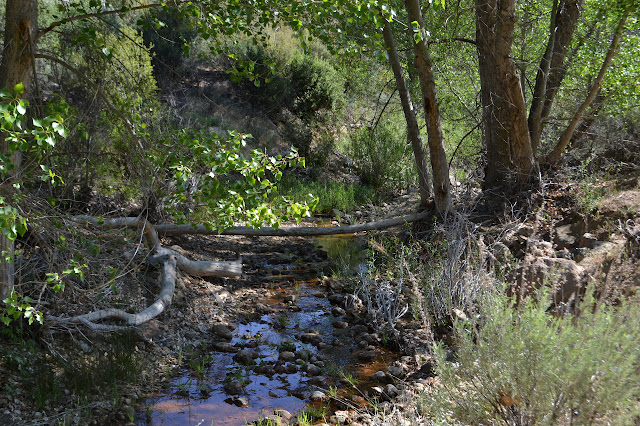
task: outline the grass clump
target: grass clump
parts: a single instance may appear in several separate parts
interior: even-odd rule
[[[288,176],[283,178],[278,187],[278,194],[287,197],[293,201],[307,199],[309,192],[319,199],[315,212],[321,214],[328,214],[334,209],[339,210],[344,212],[352,210],[358,206],[370,203],[374,203],[378,201],[378,195],[374,189],[368,186],[331,181],[326,180],[322,181],[304,180],[293,176]]]
[[[443,384],[439,391],[426,397],[430,400],[424,406],[434,418],[448,423],[483,424],[498,422],[523,425],[566,424],[632,424],[640,410],[640,353],[637,349],[640,345],[640,307],[638,299],[628,300],[618,306],[607,306],[594,300],[592,288],[576,307],[577,314],[560,317],[550,316],[549,287],[517,306],[515,300],[497,292],[479,302],[479,316],[463,321],[456,321],[454,327],[458,346],[456,363],[447,362],[445,350],[441,345],[436,348],[437,370]]]

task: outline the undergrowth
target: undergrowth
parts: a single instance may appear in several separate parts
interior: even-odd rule
[[[424,408],[438,423],[491,424],[498,422],[522,425],[557,424],[633,424],[640,412],[640,376],[638,348],[640,344],[640,307],[638,298],[627,300],[619,306],[608,306],[595,300],[591,287],[582,301],[577,304],[575,316],[554,317],[549,314],[550,303],[549,288],[545,288],[517,307],[514,300],[498,292],[479,301],[479,315],[466,320],[456,320],[454,328],[458,348],[456,362],[447,362],[445,347],[436,347],[437,369],[442,385],[437,392],[426,396]]]
[[[352,210],[358,206],[364,205],[370,203],[376,203],[379,199],[379,195],[373,188],[362,185],[324,180],[325,181],[304,180],[290,175],[283,178],[278,187],[277,194],[288,197],[293,201],[306,199],[309,192],[319,199],[315,212],[321,214],[328,214],[335,209],[343,212]]]

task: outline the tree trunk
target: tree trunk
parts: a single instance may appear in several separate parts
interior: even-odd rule
[[[616,53],[616,50],[621,38],[623,29],[631,10],[630,6],[624,13],[620,20],[611,42],[609,49],[596,78],[586,98],[574,115],[571,121],[560,137],[551,153],[544,157],[544,161],[553,164],[557,164],[560,160],[572,137],[576,129],[582,120],[584,114],[599,92],[606,73]]]
[[[478,53],[484,124],[484,137],[487,153],[487,165],[484,184],[485,188],[512,182],[522,183],[530,178],[534,165],[533,155],[527,122],[525,101],[515,63],[511,55],[515,20],[515,0],[476,0],[476,40]]]
[[[432,64],[425,38],[424,25],[419,0],[405,0],[405,7],[408,13],[409,25],[414,21],[418,23],[423,36],[414,44],[416,67],[421,87],[426,125],[428,134],[428,140],[433,177],[434,195],[435,204],[438,214],[442,216],[449,210],[451,202],[449,170],[443,143],[442,128],[436,93],[435,81]]]
[[[23,83],[25,90],[22,96],[28,96],[32,80],[31,71],[33,67],[33,45],[38,29],[38,15],[37,0],[7,0],[5,12],[5,24],[4,43],[0,68],[0,88],[12,88],[19,83]],[[0,249],[3,253],[0,266],[0,301],[5,299],[11,293],[14,283],[15,268],[14,264],[15,248],[14,242],[7,239],[4,234],[0,234]],[[4,184],[3,196],[10,203],[12,199],[12,186]],[[20,165],[20,152],[11,157],[14,164],[14,174],[18,173]],[[3,141],[0,149],[5,153],[7,148]]]
[[[406,81],[404,77],[392,33],[390,24],[383,16],[384,22],[383,35],[385,45],[396,82],[407,126],[408,134],[408,138],[413,150],[415,160],[418,174],[421,206],[425,206],[430,196],[429,179],[426,157],[420,135],[420,132],[415,111],[411,100]]]
[[[533,152],[536,153],[542,133],[544,120],[548,117],[553,102],[566,72],[565,65],[565,56],[574,34],[581,11],[583,0],[562,0],[559,5],[555,0],[552,12],[550,28],[550,34],[546,50],[537,73],[528,122]]]

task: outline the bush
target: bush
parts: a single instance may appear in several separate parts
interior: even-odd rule
[[[406,131],[404,121],[389,119],[381,122],[376,129],[360,128],[350,135],[346,151],[353,162],[355,170],[363,183],[378,189],[396,190],[415,183],[417,179],[411,149],[407,142]]]
[[[157,11],[153,10],[142,17],[139,24],[142,24],[142,34],[145,45],[149,47],[154,55],[152,61],[155,74],[163,76],[171,73],[171,68],[176,69],[184,62],[187,44],[193,41],[197,34],[197,32],[190,24],[185,16],[177,14],[165,9]]]
[[[480,304],[479,316],[468,320],[455,322],[455,334],[458,344],[456,363],[447,362],[443,346],[436,347],[437,369],[442,385],[439,391],[427,396],[427,405],[435,419],[451,424],[454,419],[465,424],[485,424],[499,422],[510,424],[631,424],[639,413],[640,383],[639,354],[640,338],[640,308],[638,299],[629,300],[619,306],[609,306],[596,302],[591,288],[583,301],[576,305],[577,315],[559,318],[548,315],[550,289],[546,288],[519,306],[514,306],[515,300],[500,293],[485,298]]]
[[[290,66],[291,80],[294,92],[293,110],[299,117],[307,120],[312,119],[319,113],[324,111],[338,114],[344,107],[345,102],[344,89],[345,83],[341,76],[330,63],[323,59],[307,55],[299,55]]]
[[[301,119],[308,121],[318,118],[320,114],[327,112],[334,113],[340,112],[345,105],[344,79],[327,59],[304,51],[297,37],[289,29],[279,28],[265,43],[255,42],[250,39],[239,39],[234,47],[237,71],[233,73],[237,76],[250,74],[250,78],[242,80],[243,89],[259,104],[277,114],[283,109],[288,109]],[[323,50],[318,47],[314,50],[319,53]]]

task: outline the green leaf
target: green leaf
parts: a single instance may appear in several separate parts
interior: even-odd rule
[[[26,112],[26,108],[22,103],[18,103],[16,106],[16,109],[20,115],[24,115]]]
[[[16,93],[21,94],[24,92],[24,88],[23,83],[19,83],[15,85],[13,89]]]

